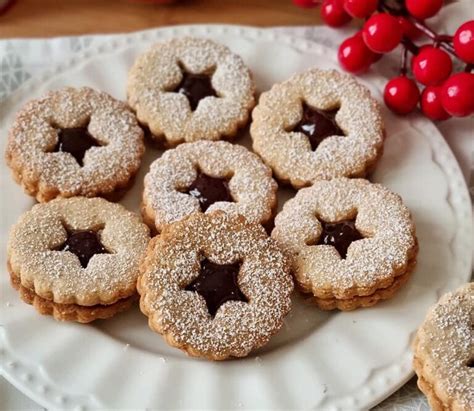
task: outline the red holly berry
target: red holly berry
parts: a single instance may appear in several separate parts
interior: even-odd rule
[[[446,80],[442,87],[441,95],[441,99],[443,107],[450,115],[458,117],[464,117],[474,113],[474,74],[465,72],[461,72],[451,76],[450,78]]]
[[[374,53],[385,53],[394,49],[400,42],[402,38],[402,29],[396,17],[393,16],[386,13],[381,13],[371,16],[365,23],[363,29],[363,37],[366,44]]]
[[[407,9],[411,15],[419,19],[425,19],[433,16],[438,13],[442,6],[444,0],[405,0],[405,4]]]
[[[450,74],[452,70],[452,62],[450,56],[444,51],[438,48],[431,46],[423,46],[417,55],[412,58],[412,71],[417,81],[425,85],[434,85],[442,83]]]
[[[320,2],[319,0],[293,0],[293,3],[297,6],[303,8],[312,8],[318,6]]]
[[[340,63],[344,70],[353,73],[360,73],[367,70],[377,57],[366,45],[360,34],[356,34],[355,36],[348,38],[341,43],[338,52],[338,58]]]
[[[343,5],[343,0],[324,0],[321,6],[321,17],[326,24],[332,27],[338,27],[342,26],[350,21],[351,17],[345,12]]]
[[[412,40],[416,40],[422,33],[409,19],[403,16],[398,16],[397,19],[402,28],[403,35],[407,37]]]
[[[423,91],[421,95],[421,109],[425,116],[433,120],[445,120],[452,116],[446,112],[442,105],[441,96],[442,86],[427,86]]]
[[[371,15],[377,8],[378,0],[344,0],[344,8],[347,13],[351,16],[355,18],[365,18]]]
[[[453,38],[453,44],[457,55],[467,63],[474,64],[474,20],[463,23],[457,30]]]
[[[414,110],[418,103],[420,94],[417,86],[415,82],[405,76],[401,75],[392,79],[386,84],[384,92],[384,100],[386,105],[394,112],[400,114],[407,114]]]

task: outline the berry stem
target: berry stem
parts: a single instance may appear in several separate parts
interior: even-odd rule
[[[447,35],[442,35],[435,32],[423,22],[411,16],[407,15],[405,16],[413,25],[425,35],[433,41],[438,47],[442,48],[457,58],[454,48],[451,44],[453,40],[453,36]],[[404,8],[397,9],[387,4],[385,0],[381,0],[378,8],[381,12],[385,11],[393,15],[404,15],[407,14]],[[414,54],[416,54],[411,49],[410,51]]]
[[[404,42],[403,45],[403,50],[401,60],[400,75],[405,76],[406,76],[407,72],[408,50],[409,51],[407,46]]]
[[[405,48],[407,50],[413,54],[413,55],[417,55],[419,51],[419,47],[410,39],[408,37],[404,36],[401,42]]]
[[[451,44],[453,37],[448,35],[439,35],[426,25],[422,22],[410,16],[409,19],[415,26],[419,30],[441,47],[454,56],[457,57],[454,48]]]
[[[437,40],[440,41],[448,43],[452,43],[453,39],[453,36],[449,35],[437,35]]]
[[[405,10],[403,3],[402,5],[399,9],[395,8],[390,5],[389,6],[385,0],[380,0],[379,2],[378,9],[380,12],[384,12],[384,11],[388,12],[388,13],[396,16],[404,14]]]

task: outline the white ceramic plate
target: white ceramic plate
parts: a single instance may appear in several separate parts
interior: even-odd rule
[[[296,295],[294,308],[281,331],[267,346],[245,359],[215,363],[188,358],[178,350],[168,347],[160,337],[148,329],[145,317],[135,308],[110,320],[98,322],[90,326],[56,322],[52,318],[39,316],[33,308],[21,302],[9,284],[5,268],[0,278],[1,296],[0,359],[1,371],[8,380],[43,406],[51,408],[195,408],[218,409],[241,408],[286,409],[363,409],[376,404],[401,386],[411,375],[410,339],[429,306],[443,293],[468,280],[471,266],[471,209],[466,187],[458,166],[442,137],[432,123],[418,116],[398,118],[384,109],[387,133],[385,153],[372,179],[401,194],[414,215],[420,244],[419,264],[412,279],[395,298],[371,308],[348,313],[326,313],[306,304]],[[1,149],[3,153],[6,130],[16,110],[27,100],[57,87],[86,85],[105,90],[119,98],[124,98],[127,72],[137,54],[156,40],[172,36],[193,35],[209,37],[226,44],[243,57],[254,73],[259,91],[268,89],[272,84],[313,65],[325,68],[337,67],[334,52],[318,44],[257,29],[231,26],[182,26],[137,33],[108,43],[71,60],[27,84],[7,101],[2,112]],[[1,267],[5,267],[5,245],[9,228],[33,203],[12,180],[4,163],[0,165],[1,187]],[[159,152],[149,149],[136,184],[123,201],[128,208],[138,210],[143,175]],[[362,78],[378,99],[385,80],[375,73]],[[284,191],[282,198],[289,197],[291,191]]]

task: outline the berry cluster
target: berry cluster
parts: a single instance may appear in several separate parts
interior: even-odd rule
[[[364,20],[362,29],[352,36],[344,40],[339,48],[338,57],[340,64],[344,70],[356,74],[364,72],[384,54],[392,51],[401,44],[402,48],[400,74],[388,81],[384,91],[384,99],[387,106],[393,111],[399,114],[406,114],[411,112],[419,105],[424,115],[433,120],[444,120],[452,116],[463,117],[474,113],[474,63],[474,20],[468,21],[461,25],[453,36],[437,34],[426,25],[424,21],[438,13],[443,4],[441,0],[292,0],[300,7],[310,7],[321,5],[321,17],[326,24],[332,27],[339,27],[348,23],[354,18]],[[453,74],[453,58],[465,64],[465,70]],[[414,42],[423,36],[430,40],[420,46]],[[414,79],[407,76],[410,69]]]

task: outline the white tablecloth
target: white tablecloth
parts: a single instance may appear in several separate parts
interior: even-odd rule
[[[49,39],[0,40],[0,101],[13,92],[26,80],[42,71],[67,60],[70,55],[98,45],[102,42],[109,40],[112,36],[108,35],[98,36],[65,37]],[[437,124],[457,158],[474,197],[474,118],[465,119],[457,119]],[[377,407],[378,410],[429,410],[426,400],[416,387],[415,378]],[[334,48],[349,34],[350,29],[340,30],[335,31],[326,27],[280,27],[271,29],[306,38],[312,39]],[[474,18],[471,0],[464,0],[444,8],[440,16],[432,24],[443,28],[448,32],[452,33],[459,24],[467,19]],[[14,388],[0,376],[0,410],[37,410],[41,407]],[[396,74],[397,66],[397,61],[391,57],[384,59],[381,65],[384,74],[390,77]]]

